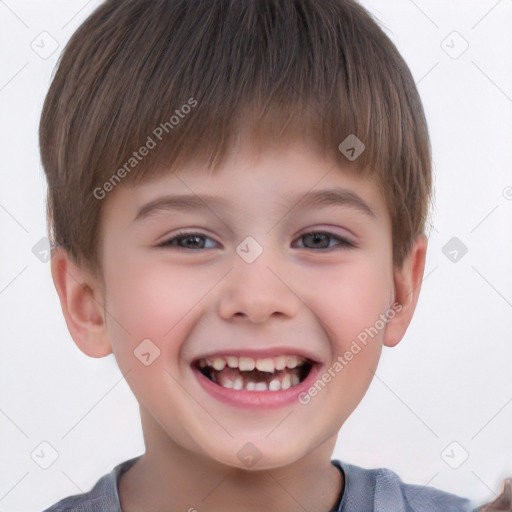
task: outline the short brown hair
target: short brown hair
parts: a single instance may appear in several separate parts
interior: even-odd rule
[[[43,107],[40,128],[40,148],[48,185],[48,217],[52,246],[64,246],[77,262],[99,272],[99,229],[103,199],[97,191],[113,188],[121,178],[135,183],[193,160],[203,161],[211,170],[220,165],[243,133],[248,133],[252,146],[262,148],[266,143],[288,139],[307,140],[346,169],[377,180],[392,218],[393,264],[401,266],[415,235],[423,232],[431,200],[431,148],[423,108],[411,73],[394,45],[364,8],[352,0],[108,0],[98,7],[76,31],[64,50]],[[353,162],[337,148],[352,133],[365,144],[365,151]],[[157,126],[166,132],[156,146],[137,162],[131,161],[134,151],[153,140]]]

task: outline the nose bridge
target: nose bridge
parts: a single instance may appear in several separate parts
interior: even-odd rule
[[[242,317],[256,323],[261,323],[273,316],[286,317],[292,317],[296,315],[300,307],[301,301],[293,291],[293,283],[289,283],[287,278],[281,270],[283,266],[282,258],[269,249],[261,249],[257,253],[252,241],[248,239],[246,243],[242,242],[238,247],[233,259],[233,268],[229,275],[221,294],[219,305],[219,314],[224,318]]]

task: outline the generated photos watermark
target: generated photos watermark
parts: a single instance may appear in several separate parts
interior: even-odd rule
[[[175,115],[173,115],[166,121],[160,124],[152,130],[152,134],[148,136],[144,144],[138,150],[133,152],[131,157],[119,168],[113,174],[102,186],[94,189],[93,194],[96,199],[101,200],[119,184],[123,178],[131,172],[164,138],[166,134],[169,134],[175,127],[179,125],[180,121],[185,118],[198,103],[192,96],[188,101],[179,108],[175,110]]]
[[[321,374],[308,390],[299,394],[298,401],[303,405],[309,404],[313,398],[319,394],[325,387],[331,381],[358,355],[367,344],[370,338],[372,339],[382,331],[389,320],[393,319],[402,309],[402,305],[396,301],[387,309],[385,313],[381,313],[372,326],[366,328],[358,334],[357,339],[354,339],[349,349],[345,351],[343,355],[339,355],[331,366]]]

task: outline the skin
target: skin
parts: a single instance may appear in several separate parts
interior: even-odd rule
[[[139,403],[147,453],[121,478],[119,488],[122,511],[241,511],[328,511],[337,501],[344,482],[341,474],[330,462],[339,429],[365,395],[377,366],[383,346],[393,347],[403,338],[416,306],[424,272],[427,238],[418,234],[402,267],[393,267],[390,215],[377,185],[340,169],[303,143],[267,149],[258,156],[243,147],[232,153],[226,164],[212,175],[196,164],[136,186],[121,185],[108,195],[101,220],[102,277],[94,276],[75,265],[63,249],[57,249],[52,258],[52,273],[69,331],[80,349],[90,357],[103,357],[113,352],[120,368]],[[191,362],[209,352],[283,349],[283,353],[302,349],[314,353],[324,373],[359,335],[394,304],[402,307],[328,385],[305,405],[296,403],[272,409],[243,409],[215,400],[201,388],[191,369]],[[227,201],[224,207],[207,203],[208,208],[192,211],[160,210],[134,222],[138,209],[159,197],[172,194],[215,195]],[[306,206],[298,200],[310,190],[345,188],[359,195],[375,214],[375,218],[346,205]],[[157,246],[181,230],[203,235],[204,249]],[[234,249],[249,235],[263,248],[263,253],[250,265]],[[133,354],[143,339],[149,339],[160,349],[160,356],[146,367]],[[263,457],[248,469],[236,454],[248,441],[255,445]],[[333,234],[316,243],[302,234],[316,231]],[[339,245],[336,236],[356,244],[356,248]]]

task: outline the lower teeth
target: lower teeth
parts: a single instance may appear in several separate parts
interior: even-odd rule
[[[223,387],[237,390],[258,391],[276,391],[285,390],[300,383],[300,377],[294,372],[287,373],[281,377],[272,379],[268,383],[264,381],[254,381],[245,379],[240,375],[236,376],[233,378],[222,374],[218,372],[213,372],[213,376],[209,376],[212,381]]]

